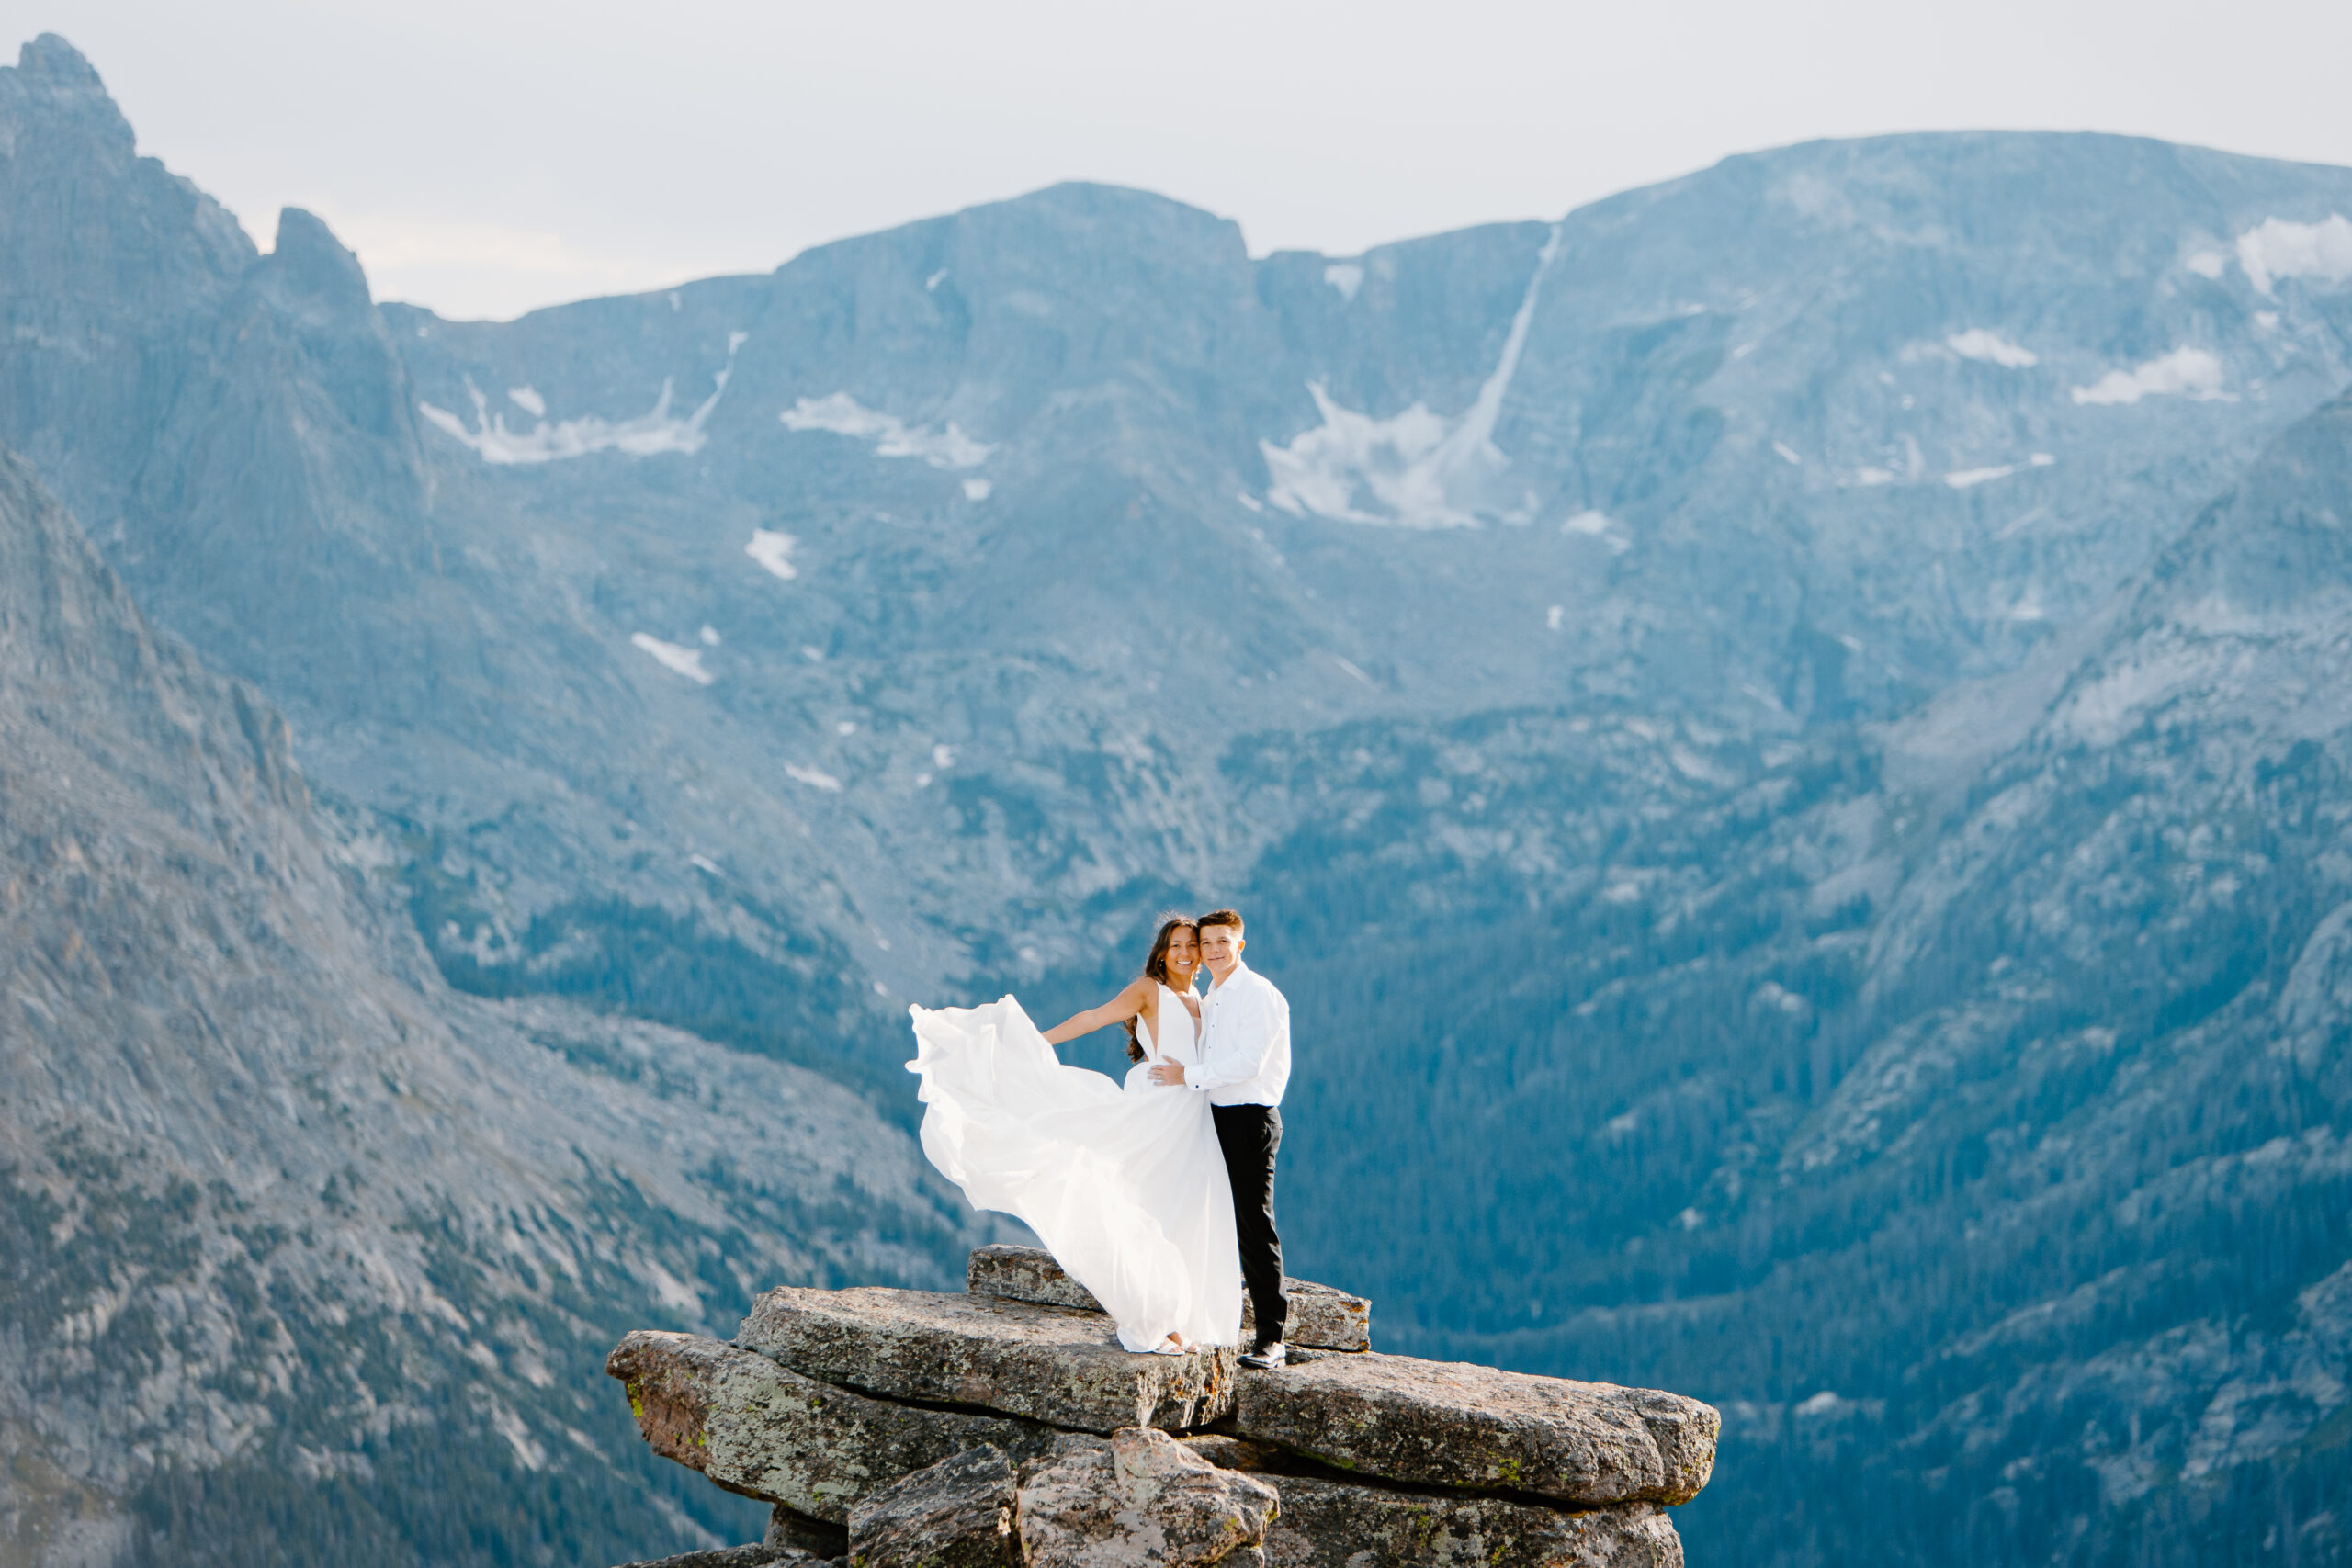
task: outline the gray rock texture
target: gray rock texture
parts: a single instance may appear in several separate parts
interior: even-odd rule
[[[1276,1372],[1240,1370],[1231,1427],[1242,1437],[1282,1447],[1363,1474],[1402,1482],[1534,1495],[1579,1506],[1641,1501],[1676,1506],[1696,1495],[1712,1472],[1721,1417],[1712,1406],[1677,1394],[1508,1372],[1486,1367],[1369,1354],[1319,1357]]]
[[[843,1522],[821,1520],[781,1504],[775,1506],[763,1536],[763,1544],[772,1548],[789,1548],[802,1551],[818,1559],[842,1558],[847,1552],[847,1531]]]
[[[626,1337],[609,1356],[606,1371],[624,1382],[641,1433],[656,1452],[702,1472],[718,1485],[834,1524],[847,1523],[860,1499],[946,1457],[986,1444],[1018,1455],[1042,1451],[1052,1436],[1032,1423],[885,1403],[793,1372],[767,1358],[718,1341],[684,1334],[639,1331]]]
[[[1121,1348],[1107,1317],[1092,1313],[987,1296],[865,1288],[830,1292],[786,1287],[763,1292],[739,1331],[736,1342],[809,1377],[887,1398],[976,1406],[1077,1429],[1102,1432],[1137,1424],[1185,1430],[1227,1415],[1233,1398],[1235,1362],[1230,1348],[1180,1356],[1134,1355]]]
[[[1217,1468],[1161,1430],[1135,1427],[1114,1432],[1108,1441],[1066,1440],[1053,1455],[1023,1467],[1019,1493],[1019,1525],[1023,1559],[1032,1568],[1115,1568],[1261,1562],[1267,1529],[1278,1507],[1274,1491],[1251,1476]]]
[[[1266,1556],[1272,1568],[1481,1568],[1506,1563],[1514,1568],[1684,1568],[1682,1542],[1670,1518],[1654,1505],[1635,1503],[1578,1512],[1560,1512],[1494,1497],[1443,1497],[1298,1476],[1270,1478],[1280,1499],[1280,1515],[1267,1535]]]
[[[763,1544],[747,1545],[697,1551],[621,1565],[621,1568],[786,1568],[789,1565],[803,1565],[807,1568],[829,1568],[836,1560],[822,1558],[805,1551]]]
[[[1086,1287],[1069,1276],[1046,1249],[1010,1244],[991,1244],[973,1250],[967,1262],[967,1283],[968,1292],[1096,1312],[1102,1310]],[[1371,1302],[1330,1287],[1285,1276],[1284,1286],[1291,1306],[1285,1338],[1293,1346],[1360,1352],[1370,1348]],[[1243,1344],[1251,1343],[1254,1334],[1254,1307],[1245,1295],[1241,1332]]]
[[[1182,1438],[1185,1447],[1222,1468],[1256,1473],[1277,1492],[1281,1509],[1266,1540],[1267,1561],[1277,1568],[1476,1568],[1500,1563],[1534,1568],[1681,1568],[1681,1539],[1665,1512],[1653,1504],[1633,1503],[1581,1511],[1559,1510],[1512,1499],[1362,1484],[1306,1467],[1276,1450],[1227,1436],[1209,1435]]]
[[[906,1476],[861,1500],[852,1510],[849,1522],[849,1568],[1019,1568],[1023,1555],[1015,1526],[1018,1476],[1004,1450],[982,1446],[951,1457]]]

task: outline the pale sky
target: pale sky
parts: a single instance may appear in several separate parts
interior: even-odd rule
[[[1544,217],[1743,152],[1818,137],[1953,128],[2091,129],[2144,134],[2272,156],[2352,164],[2352,4],[2343,0],[1694,0],[1689,4],[1250,0],[0,0],[0,47],[59,31],[92,58],[150,152],[223,200],[266,249],[281,205],[312,209],[363,256],[379,298],[411,299],[457,317],[507,317],[543,304],[776,265],[808,246],[1080,177],[1146,187],[1239,220],[1253,253],[1301,247],[1346,255],[1380,242],[1496,220]]]

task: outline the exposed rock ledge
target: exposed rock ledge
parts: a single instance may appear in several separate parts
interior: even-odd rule
[[[1090,1298],[1035,1249],[988,1247],[973,1255],[968,1293],[781,1288],[761,1295],[732,1344],[684,1334],[632,1332],[609,1358],[650,1445],[729,1490],[776,1505],[763,1544],[665,1560],[670,1568],[832,1562],[850,1568],[975,1565],[1273,1564],[1280,1568],[1406,1568],[1499,1563],[1608,1568],[1681,1568],[1680,1540],[1664,1510],[1692,1498],[1710,1477],[1720,1418],[1712,1407],[1682,1396],[1370,1352],[1368,1302],[1293,1280],[1297,1337],[1351,1348],[1306,1351],[1281,1372],[1242,1370],[1230,1348],[1182,1356],[1131,1356]]]

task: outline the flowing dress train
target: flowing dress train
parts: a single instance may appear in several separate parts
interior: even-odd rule
[[[1063,1064],[1012,997],[971,1009],[910,1010],[919,1054],[907,1068],[921,1077],[922,1145],[928,1157],[978,1207],[1014,1214],[1035,1231],[1066,1272],[1088,1288],[1114,1319],[1125,1348],[1149,1351],[1172,1334],[1206,1344],[1238,1343],[1242,1285],[1229,1185],[1205,1094],[1149,1082],[1148,1068],[1158,1059],[1190,1065],[1197,1060],[1197,1031],[1181,998],[1163,985],[1159,998],[1160,1040],[1138,1019],[1137,1037],[1148,1055],[1124,1080]]]

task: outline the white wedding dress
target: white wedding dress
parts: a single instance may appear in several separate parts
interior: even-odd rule
[[[1066,1272],[1087,1287],[1113,1318],[1126,1349],[1150,1351],[1172,1334],[1204,1344],[1231,1345],[1238,1341],[1242,1284],[1229,1185],[1206,1096],[1185,1088],[1154,1085],[1147,1074],[1156,1059],[1191,1065],[1198,1059],[1197,1026],[1181,998],[1163,984],[1158,1003],[1161,1040],[1138,1018],[1136,1036],[1148,1053],[1121,1083],[1101,1073],[1066,1066],[1012,998],[972,1009],[910,1010],[919,1054],[907,1068],[922,1077],[922,1145],[928,1157],[977,1207],[1014,1214],[1034,1229]]]

